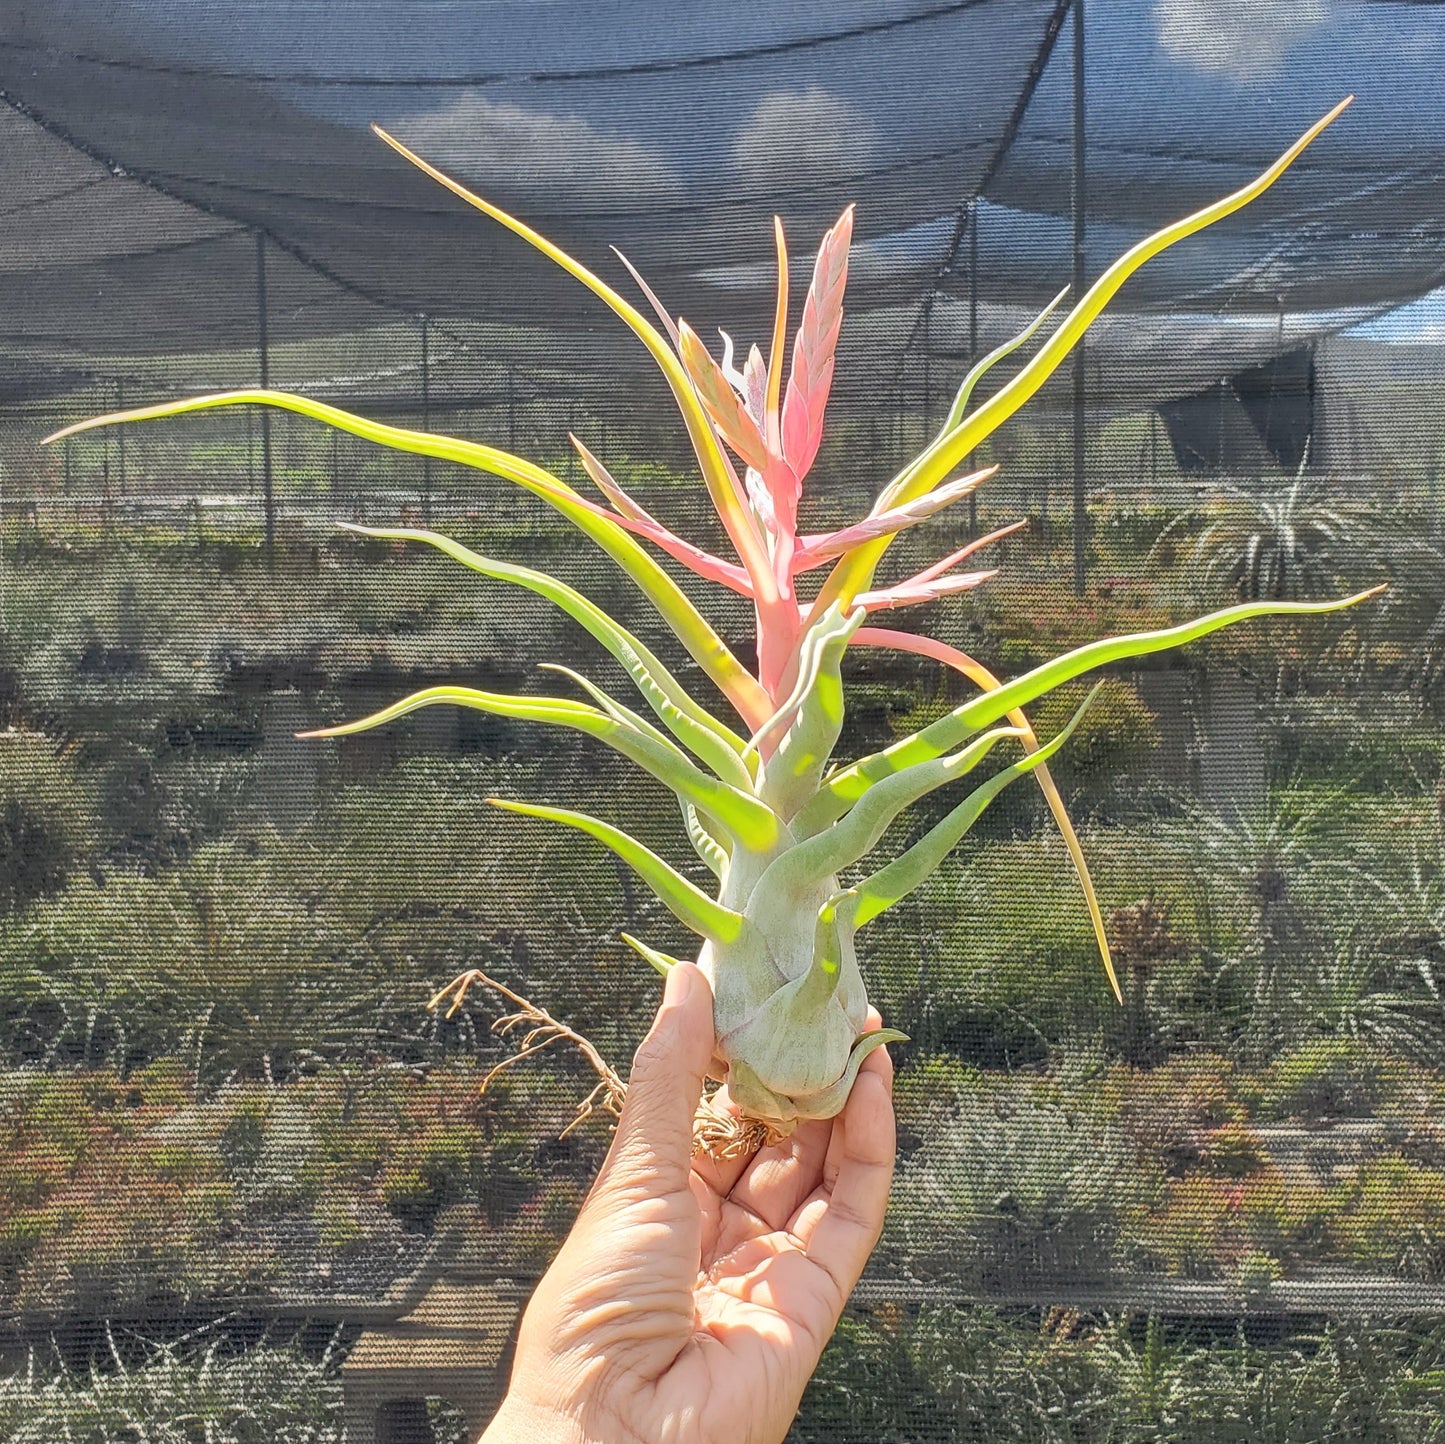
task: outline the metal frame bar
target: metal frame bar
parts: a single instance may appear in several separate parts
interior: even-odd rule
[[[265,522],[265,557],[268,571],[275,571],[275,509],[270,409],[263,406],[260,410],[262,458],[263,505]],[[257,333],[259,386],[264,390],[269,389],[269,352],[265,234],[258,229],[255,233]]]
[[[1072,293],[1075,304],[1084,295],[1086,281],[1085,246],[1086,194],[1085,113],[1086,88],[1085,73],[1085,19],[1084,0],[1071,0],[1073,48],[1073,110],[1071,187],[1072,235]],[[1086,339],[1081,337],[1076,345],[1073,358],[1073,582],[1075,594],[1082,597],[1086,586],[1086,549],[1088,522],[1086,486]]]

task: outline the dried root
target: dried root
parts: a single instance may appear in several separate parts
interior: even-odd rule
[[[742,1118],[714,1105],[712,1094],[703,1096],[694,1119],[693,1146],[694,1155],[705,1154],[719,1161],[749,1156],[761,1148],[778,1142],[783,1136],[765,1121]]]
[[[600,1110],[615,1119],[620,1116],[627,1085],[591,1042],[547,1012],[477,968],[459,975],[428,1002],[431,1010],[450,999],[445,1016],[449,1019],[461,1007],[470,988],[477,983],[515,1004],[515,1010],[493,1021],[491,1031],[504,1038],[522,1030],[518,1052],[495,1065],[481,1081],[482,1092],[500,1072],[558,1042],[567,1042],[579,1051],[600,1080],[576,1108],[576,1115],[559,1136],[565,1137]],[[713,1103],[715,1094],[702,1097],[694,1122],[693,1152],[722,1161],[748,1156],[760,1148],[778,1142],[781,1135],[766,1122],[738,1117]]]
[[[598,1076],[599,1082],[577,1108],[575,1117],[560,1136],[565,1137],[600,1109],[614,1118],[619,1117],[627,1086],[590,1041],[511,989],[476,968],[459,975],[429,1001],[428,1008],[434,1009],[450,996],[446,1017],[450,1018],[461,1007],[471,986],[478,983],[516,1004],[516,1010],[493,1021],[490,1029],[502,1038],[524,1029],[517,1052],[494,1066],[483,1079],[480,1088],[483,1093],[499,1073],[561,1040],[578,1049]]]

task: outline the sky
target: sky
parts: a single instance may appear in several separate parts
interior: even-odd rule
[[[1365,339],[1395,344],[1445,344],[1445,288],[1440,288],[1416,300],[1348,330],[1345,334]]]

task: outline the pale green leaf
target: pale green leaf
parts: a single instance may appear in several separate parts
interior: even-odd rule
[[[490,578],[517,584],[555,603],[601,643],[625,670],[654,711],[678,739],[725,780],[750,790],[753,774],[737,760],[747,747],[745,741],[696,702],[666,667],[638,638],[574,588],[544,573],[526,567],[485,557],[436,532],[403,528],[373,528],[344,524],[350,530],[380,539],[413,540],[435,547],[470,569]]]
[[[845,702],[840,663],[851,638],[866,617],[861,608],[849,615],[834,607],[812,625],[799,646],[799,677],[792,693],[752,744],[756,746],[779,728],[785,729],[773,753],[763,765],[759,793],[781,818],[788,819],[814,794],[843,726]]]
[[[619,829],[601,820],[570,810],[493,798],[487,800],[494,806],[517,813],[553,821],[580,830],[608,847],[633,869],[685,927],[718,945],[736,941],[745,925],[742,916],[709,897],[649,849]]]
[[[909,894],[933,874],[997,794],[1017,779],[1044,764],[1070,738],[1099,689],[1097,685],[1068,723],[1054,738],[1016,763],[1000,771],[975,790],[926,835],[891,862],[851,889],[854,900],[846,910],[852,925],[859,928]]]
[[[456,463],[502,477],[548,502],[609,554],[653,604],[681,642],[735,706],[751,728],[760,725],[772,711],[771,702],[755,678],[750,675],[656,560],[623,528],[599,512],[588,509],[569,486],[537,465],[485,444],[386,425],[292,393],[252,389],[177,400],[89,419],[45,437],[47,443],[109,424],[162,418],[226,406],[255,404],[293,411],[386,447]]]
[[[406,159],[465,201],[506,227],[592,291],[633,331],[661,370],[680,411],[716,511],[765,604],[776,599],[777,591],[761,538],[707,414],[682,363],[665,338],[638,310],[580,262],[517,218],[473,192],[433,166],[379,126],[372,125],[376,134]]]
[[[1042,387],[1131,275],[1155,255],[1243,208],[1274,184],[1306,147],[1344,110],[1349,98],[1314,124],[1265,171],[1235,192],[1143,239],[1107,268],[1024,367],[971,415],[928,447],[879,498],[876,510],[898,506],[931,490]],[[867,589],[878,562],[893,538],[888,535],[857,547],[838,562],[818,598],[825,607],[838,599],[847,601]]]
[[[1343,610],[1383,591],[1382,586],[1342,599],[1324,602],[1256,602],[1237,605],[1171,628],[1104,639],[1080,647],[968,702],[917,733],[847,767],[826,780],[806,811],[810,828],[818,829],[840,816],[874,785],[907,767],[942,755],[976,732],[1061,685],[1095,668],[1187,644],[1231,625],[1258,617],[1318,615]]]
[[[678,959],[653,948],[626,932],[620,934],[621,939],[664,977],[683,960]]]
[[[868,854],[892,823],[914,801],[972,771],[998,742],[1022,737],[1021,729],[1009,727],[988,732],[957,753],[919,763],[875,783],[846,816],[799,842],[770,863],[755,886],[753,897],[760,909],[774,905],[776,897],[797,896]],[[796,820],[795,831],[807,833],[810,809],[805,809]]]
[[[779,825],[774,813],[763,803],[702,771],[675,746],[654,730],[650,736],[596,708],[566,699],[541,697],[518,697],[449,685],[424,689],[364,718],[300,735],[327,737],[347,736],[374,728],[425,707],[435,705],[459,705],[502,716],[569,727],[595,737],[638,764],[681,797],[702,808],[745,845],[764,850],[776,841]]]
[[[728,851],[704,825],[692,803],[683,801],[682,808],[685,825],[690,842],[699,857],[717,877],[721,878],[725,873],[729,859]]]

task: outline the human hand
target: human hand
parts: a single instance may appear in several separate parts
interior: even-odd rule
[[[634,1061],[625,1103],[608,1156],[568,1238],[533,1296],[521,1325],[509,1392],[481,1444],[776,1444],[784,1438],[808,1381],[881,1232],[895,1155],[890,1062],[883,1047],[868,1055],[841,1116],[802,1124],[790,1137],[747,1158],[726,1162],[691,1157],[693,1119],[714,1044],[711,991],[695,965],[679,964],[669,973],[660,1010]]]

